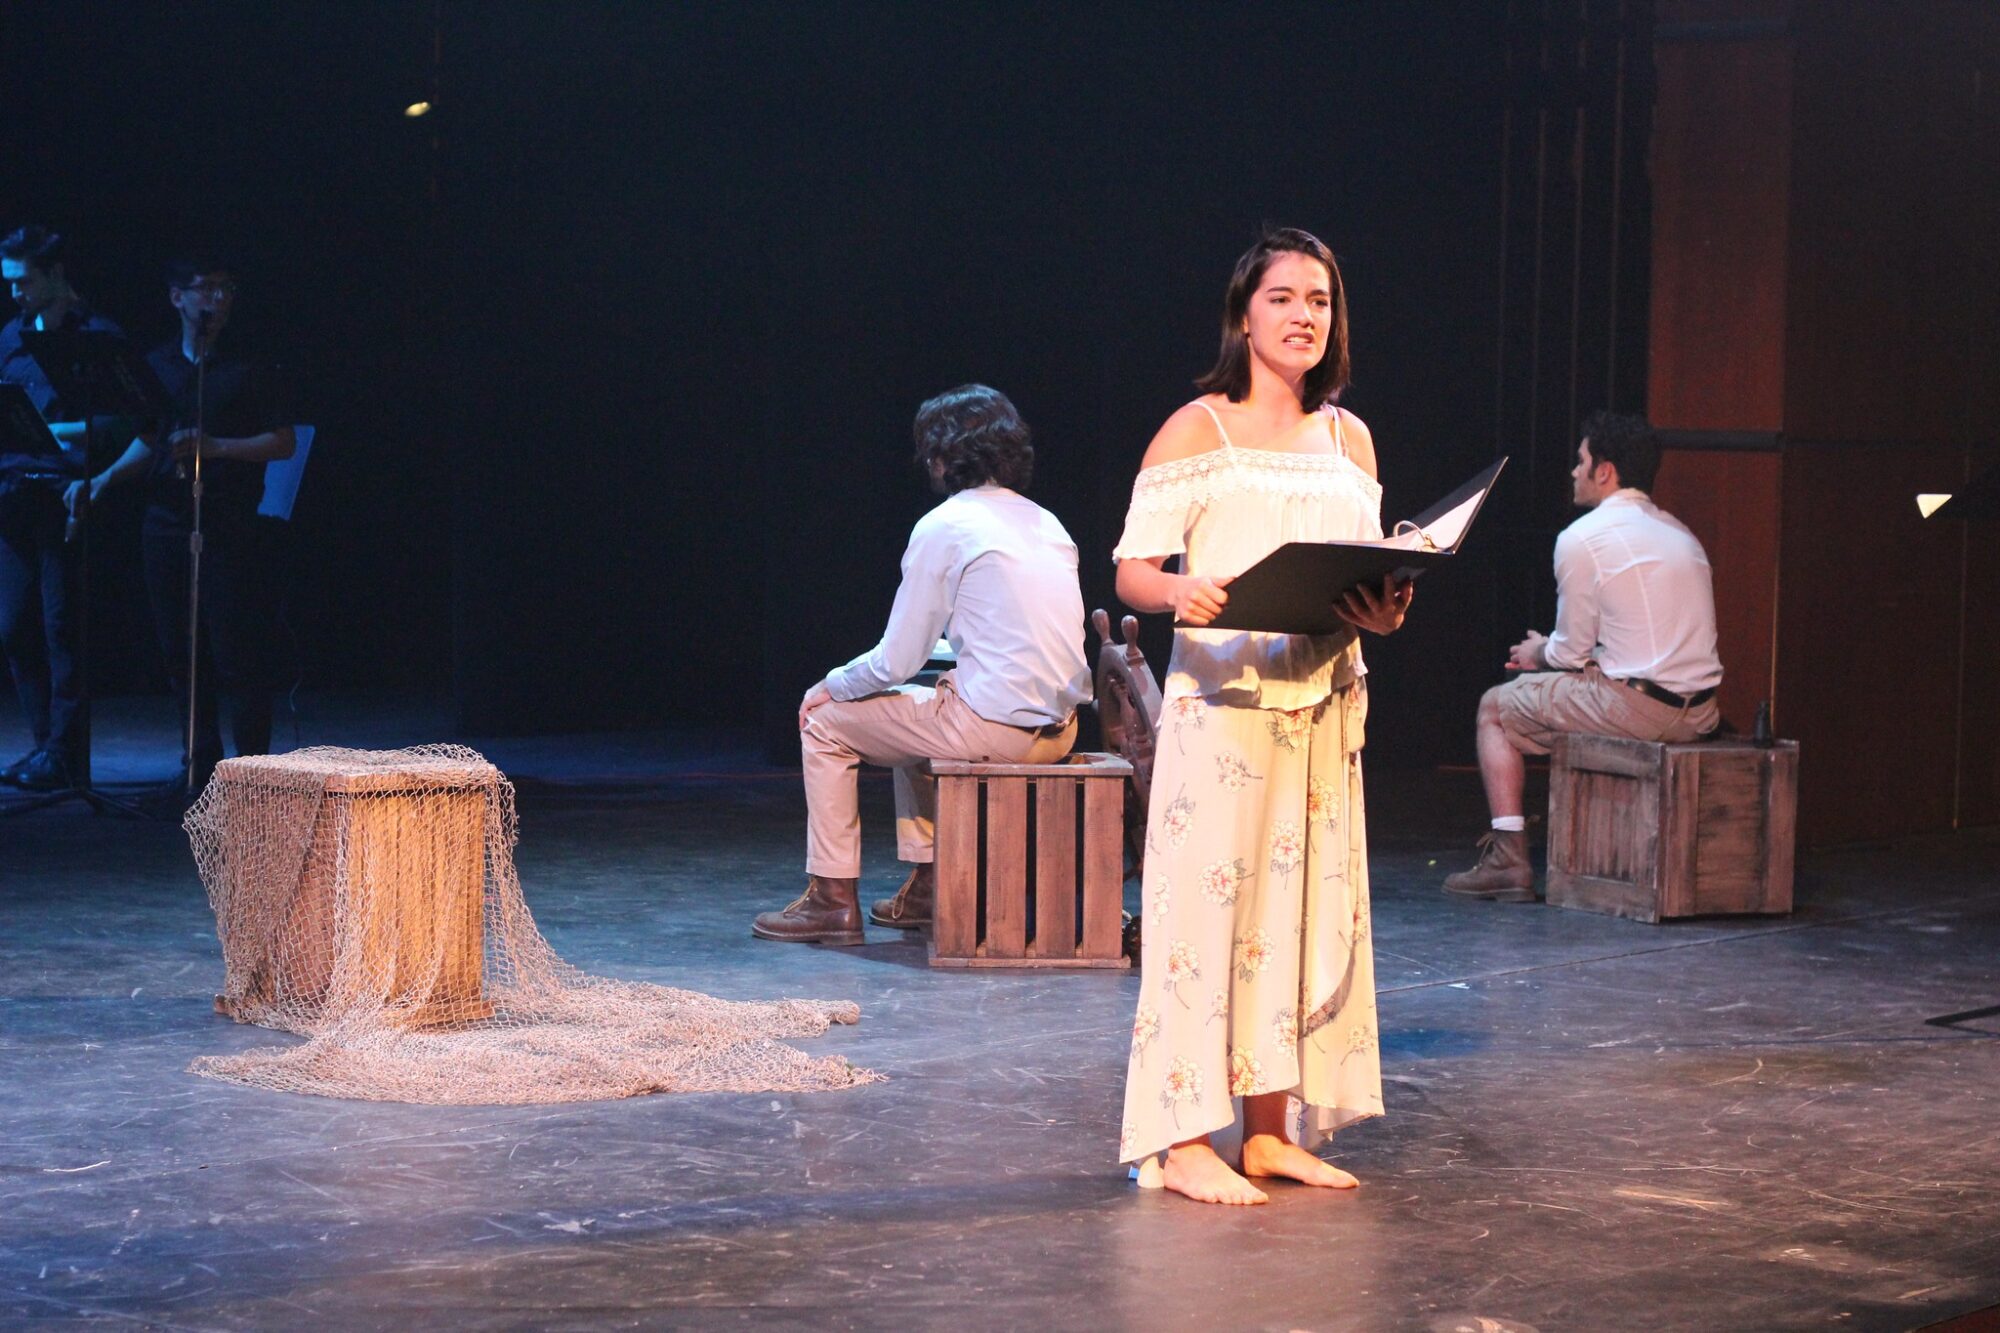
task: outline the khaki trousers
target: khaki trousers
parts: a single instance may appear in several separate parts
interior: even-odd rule
[[[1565,732],[1620,736],[1649,741],[1676,743],[1690,741],[1714,729],[1720,722],[1719,703],[1714,697],[1693,708],[1676,708],[1604,676],[1594,660],[1577,672],[1550,671],[1527,673],[1493,689],[1502,725],[1515,749],[1527,754],[1544,755],[1551,753],[1557,735]]]
[[[1066,757],[1075,741],[1077,722],[1037,730],[986,721],[960,698],[948,673],[935,688],[908,686],[850,702],[831,702],[812,711],[800,736],[807,808],[807,872],[827,878],[858,878],[861,863],[857,783],[860,763],[893,768],[898,855],[904,862],[927,863],[934,859],[935,782],[918,768],[925,759],[1017,763],[1051,763]]]

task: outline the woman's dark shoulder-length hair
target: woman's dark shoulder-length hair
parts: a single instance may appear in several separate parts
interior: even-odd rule
[[[1328,270],[1332,313],[1329,342],[1323,358],[1305,375],[1301,385],[1302,406],[1309,412],[1337,399],[1350,380],[1348,317],[1343,280],[1331,250],[1313,234],[1294,227],[1270,229],[1237,260],[1225,297],[1219,355],[1213,368],[1194,383],[1205,392],[1221,392],[1231,401],[1241,401],[1250,391],[1250,352],[1244,326],[1250,301],[1270,264],[1281,254],[1296,253],[1318,261]]]
[[[1034,453],[1029,429],[1010,400],[1001,392],[981,384],[966,384],[937,395],[921,405],[914,420],[915,462],[928,475],[935,475],[939,486],[947,495],[989,483],[1024,492],[1032,480]]]

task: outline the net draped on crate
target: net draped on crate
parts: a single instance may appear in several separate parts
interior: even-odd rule
[[[686,990],[588,975],[561,960],[539,932],[524,900],[512,857],[518,834],[513,787],[495,766],[465,746],[429,745],[385,752],[323,747],[224,762],[184,820],[224,947],[225,981],[216,1009],[238,1020],[299,1034],[305,1043],[195,1059],[191,1071],[246,1086],[338,1097],[439,1104],[553,1103],[663,1092],[830,1090],[876,1081],[879,1076],[835,1057],[813,1057],[783,1042],[859,1021],[857,1004],[818,1000],[730,1001]]]

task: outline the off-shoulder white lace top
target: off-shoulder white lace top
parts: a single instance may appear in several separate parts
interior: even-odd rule
[[[1335,448],[1330,454],[1236,448],[1212,407],[1198,402],[1216,423],[1220,448],[1142,469],[1136,478],[1124,530],[1112,558],[1120,560],[1179,555],[1183,574],[1236,576],[1284,543],[1297,541],[1372,540],[1380,539],[1380,485],[1347,455],[1336,408],[1322,413]],[[1314,705],[1366,672],[1354,631],[1317,637],[1211,629],[1177,629],[1166,681],[1165,699],[1200,694],[1231,705],[1291,710]]]

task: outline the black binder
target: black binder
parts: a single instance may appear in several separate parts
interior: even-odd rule
[[[1335,611],[1336,598],[1361,585],[1379,586],[1385,578],[1412,579],[1448,562],[1460,549],[1507,459],[1501,458],[1411,520],[1400,523],[1389,537],[1377,542],[1292,542],[1279,547],[1227,585],[1228,599],[1220,615],[1205,628],[1319,635],[1335,634],[1352,628]]]

